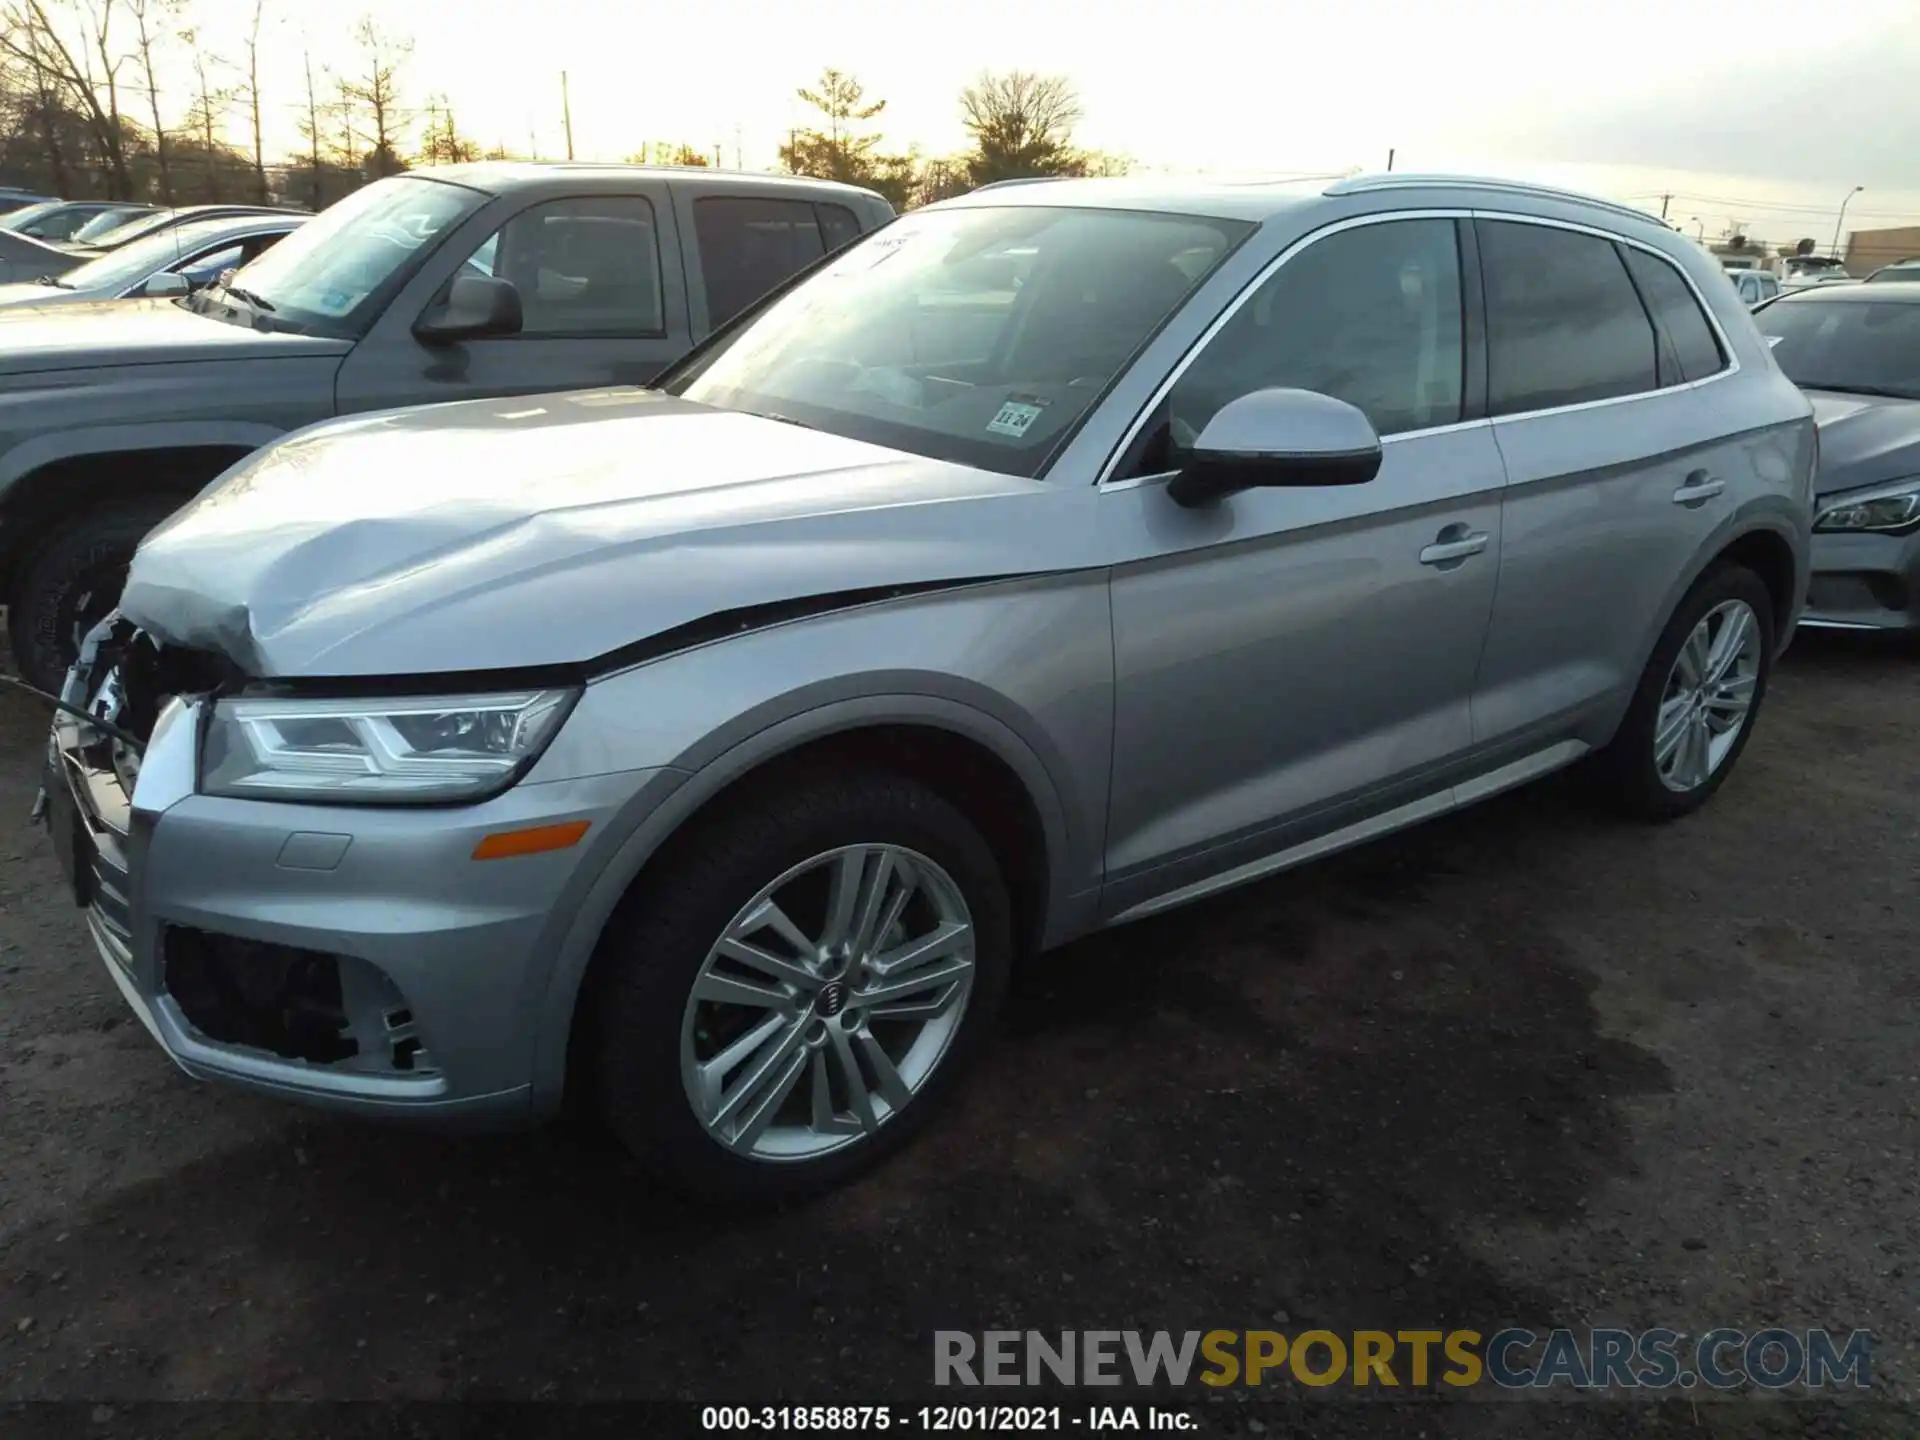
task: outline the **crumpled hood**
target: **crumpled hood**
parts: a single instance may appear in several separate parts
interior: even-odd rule
[[[1920,401],[1811,390],[1807,392],[1821,439],[1817,488],[1822,496],[1920,475]]]
[[[134,560],[120,610],[161,642],[221,652],[254,677],[385,676],[582,664],[721,611],[864,589],[1072,568],[1093,562],[1093,524],[1047,524],[1047,516],[1092,494],[950,464],[750,415],[713,409],[646,391],[624,390],[451,404],[327,423],[294,434],[244,462],[145,540]]]
[[[45,372],[199,360],[252,360],[280,354],[343,355],[352,347],[344,340],[257,331],[247,326],[196,314],[168,299],[110,300],[53,306],[0,308],[0,375],[25,375]]]

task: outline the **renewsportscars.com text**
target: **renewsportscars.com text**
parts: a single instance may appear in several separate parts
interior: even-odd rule
[[[1764,1389],[1870,1388],[1872,1337],[1864,1331],[1717,1328],[1693,1337],[1672,1329],[1535,1330],[1511,1326],[1486,1335],[1474,1330],[1268,1331],[936,1331],[933,1379],[938,1386],[1204,1386],[1221,1387],[1273,1384],[1399,1388],[1494,1386],[1501,1389],[1733,1389],[1746,1385]]]

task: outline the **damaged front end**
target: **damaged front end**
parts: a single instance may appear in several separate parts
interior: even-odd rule
[[[150,1006],[159,1005],[198,1041],[306,1064],[390,1074],[421,1074],[427,1059],[403,997],[380,971],[358,960],[186,926],[144,923],[139,914],[143,861],[161,813],[193,790],[201,724],[210,702],[240,687],[246,678],[224,657],[159,642],[118,612],[87,635],[59,697],[63,707],[53,721],[38,817],[44,820],[93,938],[148,1026],[166,1044]],[[174,733],[157,740],[165,715]]]

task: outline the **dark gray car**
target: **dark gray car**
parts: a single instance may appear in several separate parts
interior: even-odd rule
[[[40,685],[56,687],[83,630],[111,607],[138,539],[236,460],[287,432],[336,415],[428,402],[646,383],[732,314],[813,261],[892,218],[887,201],[867,191],[805,179],[646,167],[494,164],[418,172],[373,184],[316,216],[238,273],[229,286],[182,300],[0,312],[0,586],[17,663]]]
[[[1819,430],[1820,449],[1811,582],[1805,624],[1816,627],[1879,630],[1920,628],[1920,283],[1885,282],[1825,288],[1784,296],[1754,317],[1783,371],[1809,393]]]

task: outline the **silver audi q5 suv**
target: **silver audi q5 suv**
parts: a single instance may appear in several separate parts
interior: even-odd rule
[[[1816,436],[1810,412],[1706,253],[1638,211],[1489,180],[1397,177],[1204,189],[1094,180],[993,187],[901,218],[763,300],[654,387],[453,404],[323,423],[245,459],[141,546],[119,612],[87,636],[49,746],[46,814],[109,975],[165,1051],[189,1074],[351,1112],[445,1123],[534,1119],[580,1092],[664,1179],[711,1197],[775,1199],[844,1179],[917,1130],[982,1044],[1014,963],[1079,935],[1207,896],[1581,762],[1613,801],[1654,820],[1695,809],[1734,769],[1804,598]]]

